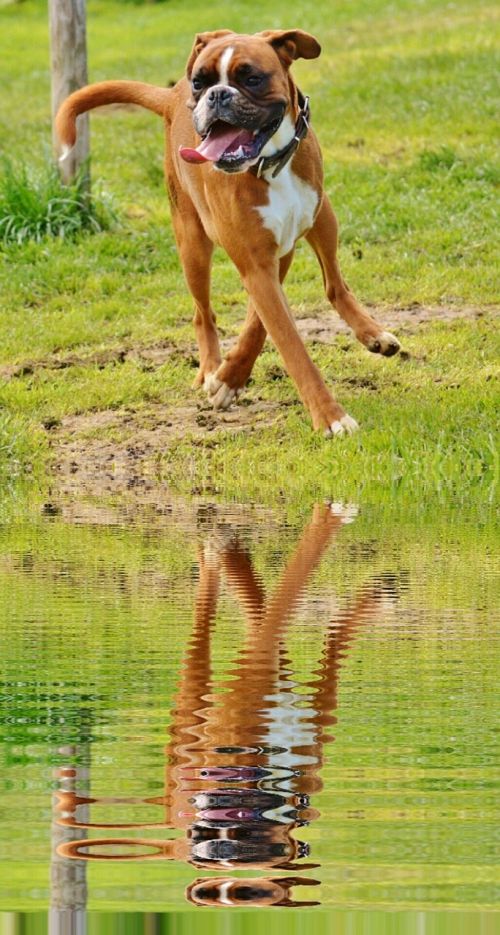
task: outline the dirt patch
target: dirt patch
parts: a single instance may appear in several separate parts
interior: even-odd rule
[[[434,321],[453,321],[461,318],[470,319],[476,319],[485,316],[483,311],[471,308],[449,308],[445,307],[429,308],[416,304],[406,308],[387,310],[368,309],[371,315],[378,320],[389,330],[394,330],[398,336],[414,333],[423,324]],[[304,340],[314,343],[331,344],[339,334],[353,335],[351,331],[342,320],[321,307],[316,317],[296,318],[298,328]]]
[[[98,369],[103,369],[111,364],[121,364],[130,360],[141,362],[147,368],[153,369],[164,364],[178,350],[172,342],[163,341],[154,345],[141,347],[121,346],[114,348],[96,351],[88,354],[64,354],[60,352],[55,352],[41,359],[26,360],[17,364],[0,366],[0,379],[6,382],[13,379],[32,375],[39,371],[67,369],[71,367],[94,367]]]
[[[66,522],[79,525],[120,526],[145,525],[149,531],[168,528],[171,536],[173,529],[177,529],[182,536],[197,534],[203,539],[208,535],[232,535],[236,532],[244,536],[256,524],[265,524],[268,529],[281,529],[284,521],[283,512],[254,503],[233,503],[220,506],[215,498],[210,501],[210,492],[205,488],[199,492],[194,491],[186,498],[172,492],[168,485],[153,478],[141,477],[135,484],[124,487],[115,483],[106,485],[101,480],[93,485],[58,486],[54,499],[46,502],[43,508],[44,516],[62,516]],[[7,569],[7,558],[0,556],[0,567]]]
[[[243,397],[239,405],[226,412],[215,413],[201,394],[193,392],[192,402],[174,408],[161,405],[94,412],[71,416],[46,424],[54,451],[54,468],[58,488],[63,491],[92,489],[94,494],[148,486],[159,458],[188,435],[193,446],[214,447],[231,433],[248,434],[277,423],[286,407],[294,403]],[[54,354],[42,361],[28,361],[0,372],[3,379],[12,379],[28,375],[40,369],[59,369],[72,366],[93,366],[102,367],[134,360],[151,369],[162,366],[173,355],[196,357],[195,347],[181,348],[166,340],[155,345],[137,348],[123,347],[82,356]],[[409,308],[375,314],[390,329],[394,329],[400,337],[415,332],[423,324],[432,321],[449,321],[459,318],[480,318],[484,313],[473,309],[433,309],[416,306]],[[307,343],[331,344],[341,335],[349,335],[348,349],[352,340],[351,332],[344,323],[328,311],[320,309],[315,317],[296,318],[299,331]],[[267,379],[275,381],[286,375],[278,365],[270,369]],[[222,347],[225,351],[233,342],[233,337],[222,340]]]
[[[188,434],[193,447],[200,443],[205,450],[217,446],[226,436],[236,433],[251,433],[275,423],[288,403],[275,403],[260,399],[247,401],[225,412],[215,412],[205,400],[194,398],[191,404],[167,408],[163,404],[152,407],[88,413],[65,418],[50,434],[56,457],[54,469],[60,491],[68,492],[76,488],[85,488],[97,492],[116,491],[134,487],[146,488],[156,473],[155,467],[159,458]]]
[[[29,359],[13,365],[0,365],[0,380],[7,381],[32,375],[43,370],[60,370],[72,367],[93,367],[103,369],[111,364],[122,364],[128,361],[138,362],[146,369],[154,369],[163,365],[174,355],[180,354],[195,359],[197,354],[195,346],[182,347],[170,340],[163,340],[152,345],[134,346],[127,344],[113,348],[99,350],[84,354],[56,352],[40,359]],[[413,333],[421,324],[432,321],[451,321],[460,318],[483,318],[484,312],[469,308],[458,309],[450,308],[427,308],[416,305],[408,308],[372,313],[389,329],[396,329],[400,335]],[[347,325],[327,308],[319,306],[315,317],[296,317],[297,327],[304,340],[311,343],[332,344],[339,334],[352,335]],[[234,336],[222,338],[221,347],[224,352],[233,344]]]

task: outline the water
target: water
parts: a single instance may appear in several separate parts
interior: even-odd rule
[[[2,630],[0,900],[5,932],[14,932],[18,913],[37,911],[54,932],[82,931],[87,911],[142,914],[137,931],[164,931],[157,920],[205,905],[219,913],[259,907],[305,914],[363,912],[373,923],[378,913],[424,911],[477,920],[495,905],[498,844],[495,805],[496,673],[495,590],[492,532],[472,513],[413,512],[320,503],[286,517],[284,508],[153,499],[149,502],[48,506],[37,522],[5,525],[0,531],[0,617]]]

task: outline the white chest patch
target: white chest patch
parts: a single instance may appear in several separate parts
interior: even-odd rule
[[[293,173],[291,168],[288,164],[275,179],[269,179],[269,199],[268,204],[257,208],[263,222],[264,227],[272,232],[279,249],[278,256],[282,257],[291,251],[298,238],[312,227],[315,213],[318,203],[318,196],[313,188]]]

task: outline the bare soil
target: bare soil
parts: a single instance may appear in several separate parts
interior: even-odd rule
[[[219,443],[224,436],[234,432],[251,433],[278,422],[287,403],[243,396],[238,404],[225,412],[214,412],[201,392],[193,390],[191,402],[177,406],[151,405],[84,413],[66,417],[61,421],[46,424],[54,454],[54,481],[60,493],[91,488],[94,494],[140,487],[146,489],[154,478],[156,461],[188,433],[194,446],[199,444],[206,448]],[[10,367],[0,368],[0,379],[9,380],[31,374],[40,369],[48,370],[76,366],[104,366],[135,359],[154,369],[176,355],[196,357],[195,347],[179,348],[169,341],[163,341],[152,346],[135,348],[125,346],[84,356],[72,355],[52,355],[42,360],[27,361]],[[415,307],[375,313],[389,330],[394,330],[400,338],[418,331],[421,326],[430,321],[450,321],[460,318],[481,318],[484,312],[468,309]],[[316,317],[296,318],[299,331],[308,344],[331,344],[341,335],[351,334],[346,325],[328,311],[321,310]],[[283,373],[276,366],[276,374],[268,373],[269,378],[279,378]],[[233,342],[232,338],[221,342],[224,350]],[[411,357],[403,348],[401,355],[407,358]]]

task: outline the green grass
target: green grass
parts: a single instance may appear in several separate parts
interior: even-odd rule
[[[259,911],[258,915],[250,911],[232,910],[230,922],[218,913],[187,914],[180,912],[158,913],[105,913],[89,912],[87,918],[89,935],[143,935],[146,925],[154,925],[158,935],[221,935],[228,932],[232,935],[259,935],[268,931],[270,926],[275,935],[301,935],[311,919],[297,912],[281,914],[272,909]],[[365,935],[368,929],[372,935],[399,935],[403,931],[408,935],[417,935],[424,923],[426,935],[494,935],[496,918],[492,912],[464,912],[453,914],[442,911],[405,910],[389,913],[358,910],[329,910],[314,910],[314,935],[329,935],[334,925],[352,935]],[[46,935],[47,912],[17,912],[0,914],[0,935]]]
[[[0,169],[0,243],[22,245],[31,240],[39,243],[49,238],[73,239],[82,232],[96,233],[108,229],[116,218],[107,201],[88,193],[85,168],[81,169],[74,182],[68,185],[63,184],[55,166],[50,163],[34,174],[25,164],[17,168],[6,158]]]
[[[191,437],[159,459],[158,469],[170,482],[196,485],[196,478],[230,488],[237,479],[258,493],[262,483],[299,490],[306,478],[313,484],[423,485],[433,491],[490,489],[496,470],[493,444],[495,348],[487,310],[497,302],[495,196],[499,178],[496,158],[495,7],[490,2],[444,4],[442,0],[340,1],[334,9],[324,0],[313,5],[300,2],[292,12],[284,2],[183,2],[138,6],[93,0],[88,7],[89,79],[128,78],[164,83],[181,76],[195,32],[226,25],[241,32],[297,24],[320,37],[324,52],[316,62],[297,62],[293,69],[302,89],[311,95],[314,124],[324,150],[326,185],[339,217],[342,237],[340,260],[350,287],[383,318],[384,309],[415,304],[485,310],[483,320],[426,326],[402,339],[412,355],[407,361],[375,359],[346,339],[313,352],[344,405],[364,426],[360,437],[329,445],[310,431],[309,422],[288,380],[270,382],[265,375],[279,360],[270,348],[259,361],[252,390],[286,403],[276,427],[222,441],[215,432],[195,446]],[[5,248],[0,256],[0,365],[74,353],[83,358],[104,349],[152,344],[167,338],[186,350],[192,345],[191,304],[178,263],[162,181],[162,126],[152,114],[120,112],[92,118],[92,174],[112,197],[125,221],[119,228],[69,242],[56,239]],[[150,373],[134,362],[38,371],[0,387],[0,414],[8,415],[0,457],[5,474],[13,462],[28,469],[44,462],[48,449],[42,422],[68,414],[106,408],[161,406],[189,400],[192,369],[181,357]],[[32,171],[42,168],[50,137],[50,106],[46,12],[43,4],[30,0],[0,9],[0,78],[4,91],[0,121],[0,151],[16,165],[29,157]],[[305,245],[300,247],[286,288],[292,305],[300,314],[313,315],[324,305],[317,263]],[[235,334],[243,317],[244,295],[230,262],[219,252],[214,269],[215,304],[223,332]],[[261,454],[273,446],[273,463]]]
[[[336,445],[326,444],[320,435],[312,434],[289,381],[266,382],[266,371],[275,359],[274,353],[265,352],[257,368],[255,394],[281,400],[285,407],[282,418],[274,428],[194,443],[189,438],[162,456],[157,467],[161,475],[173,483],[177,475],[182,476],[184,488],[215,484],[220,490],[237,496],[242,486],[251,499],[274,501],[277,487],[299,498],[307,493],[311,498],[324,492],[352,499],[363,493],[363,500],[379,500],[382,492],[417,492],[426,496],[450,496],[460,502],[472,496],[487,498],[493,492],[498,474],[498,458],[494,436],[498,398],[494,390],[495,348],[489,342],[490,324],[454,323],[429,327],[424,338],[407,338],[404,345],[413,351],[412,357],[391,362],[367,356],[348,338],[336,348],[315,349],[313,356],[348,411],[360,421],[362,431]],[[262,458],[262,445],[273,452],[273,458]]]
[[[42,476],[44,461],[47,456],[45,434],[42,429],[33,424],[33,420],[19,415],[12,415],[0,409],[0,491],[5,494],[6,490],[12,492],[23,479],[34,474],[38,477]]]

